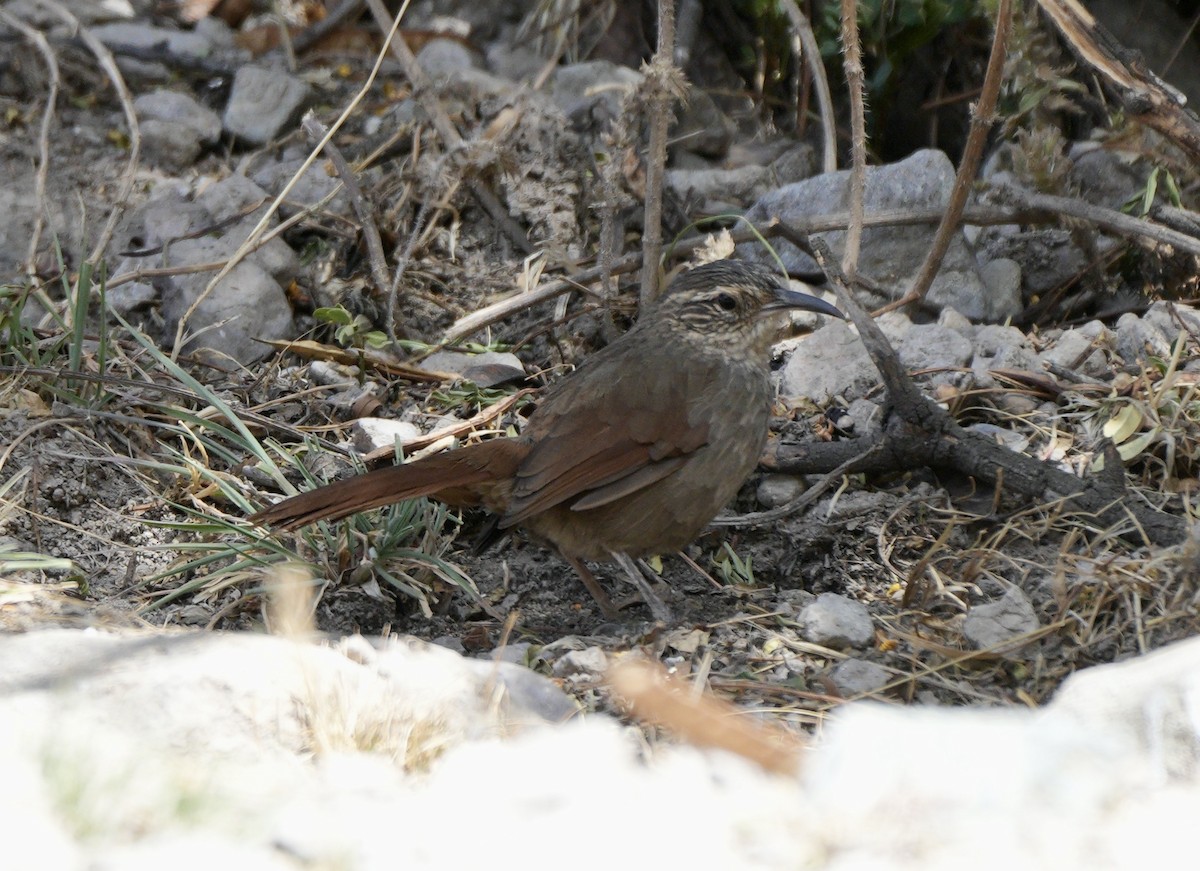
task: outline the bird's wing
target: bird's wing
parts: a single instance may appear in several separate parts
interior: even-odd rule
[[[704,364],[685,368],[672,364],[656,367],[630,365],[622,353],[590,360],[586,371],[560,382],[544,400],[522,434],[532,439],[532,447],[517,469],[511,499],[500,525],[507,527],[562,503],[581,511],[601,506],[651,485],[676,471],[692,453],[708,442],[709,421],[694,419],[688,401],[712,375]]]

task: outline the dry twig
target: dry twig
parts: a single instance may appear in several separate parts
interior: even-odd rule
[[[115,231],[117,223],[123,213],[132,192],[140,156],[141,136],[131,94],[111,52],[78,19],[70,10],[56,0],[37,0],[73,28],[93,54],[113,85],[129,127],[130,146],[129,157],[114,206],[88,260],[99,263]]]
[[[974,108],[968,138],[947,207],[921,268],[907,294],[887,308],[896,308],[924,298],[940,267],[953,237],[958,230],[963,212],[981,161],[988,134],[995,120],[995,109],[1001,85],[1008,39],[1011,28],[1011,0],[1000,0],[989,60],[979,101]]]
[[[656,53],[645,69],[645,85],[648,89],[647,114],[649,121],[649,139],[646,160],[646,169],[640,302],[643,307],[647,307],[658,297],[662,236],[662,192],[666,158],[668,126],[672,116],[671,107],[679,87],[681,73],[674,64],[675,23],[674,0],[658,0],[658,41]]]
[[[846,232],[842,270],[852,284],[856,277],[863,226],[866,148],[864,88],[864,77],[857,21],[857,0],[841,0],[841,31],[843,46],[843,61],[850,101],[851,139],[851,163],[849,183],[850,220]]]
[[[795,54],[806,65],[813,80],[821,119],[823,148],[822,159],[822,171],[826,173],[837,171],[836,122],[828,80],[817,42],[808,19],[800,9],[796,0],[783,0],[781,7],[788,18],[798,43]]]

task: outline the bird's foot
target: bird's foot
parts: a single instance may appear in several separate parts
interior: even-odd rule
[[[621,567],[626,575],[628,580],[636,586],[641,596],[642,601],[646,604],[655,620],[664,623],[673,623],[673,614],[670,608],[660,596],[637,562],[626,554],[613,551],[612,555],[614,559]],[[657,582],[668,589],[667,585]]]

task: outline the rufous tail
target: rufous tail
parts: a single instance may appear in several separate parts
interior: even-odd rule
[[[321,520],[336,520],[364,511],[409,499],[428,496],[451,505],[464,507],[482,504],[502,511],[509,490],[518,465],[529,449],[527,443],[511,438],[492,440],[426,457],[410,463],[380,468],[285,499],[249,517],[256,524],[291,530]]]

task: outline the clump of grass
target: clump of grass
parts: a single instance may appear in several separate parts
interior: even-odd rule
[[[478,595],[472,582],[446,558],[455,520],[445,508],[421,499],[334,524],[322,523],[293,534],[276,534],[251,526],[245,519],[261,506],[261,496],[240,473],[247,468],[272,490],[288,495],[296,492],[293,480],[319,485],[300,460],[305,454],[326,449],[314,440],[291,448],[260,434],[261,418],[238,407],[158,348],[155,342],[105,306],[103,272],[94,275],[85,268],[73,280],[63,277],[64,301],[56,303],[37,287],[0,287],[0,364],[36,392],[124,428],[148,430],[155,437],[149,455],[119,460],[167,483],[164,502],[184,519],[142,522],[173,533],[172,542],[156,547],[179,555],[168,568],[143,580],[128,593],[143,594],[147,587],[157,588],[143,608],[144,613],[189,599],[213,603],[236,587],[241,601],[266,594],[273,568],[298,562],[319,593],[331,586],[353,582],[382,599],[385,589],[427,614],[446,587]],[[119,343],[105,322],[112,319],[133,342]],[[32,310],[46,326],[33,327]],[[46,567],[25,560],[21,566]],[[105,326],[91,334],[98,320]]]
[[[273,440],[259,440],[228,403],[164,354],[150,340],[123,322],[134,338],[165,372],[191,391],[204,412],[173,406],[162,410],[176,419],[162,426],[162,434],[176,437],[174,445],[162,439],[164,458],[142,463],[156,472],[188,482],[191,505],[175,503],[175,508],[190,520],[151,523],[178,535],[170,548],[183,554],[175,564],[146,580],[150,585],[181,577],[189,579],[156,597],[148,607],[157,609],[191,595],[213,598],[231,587],[249,585],[245,592],[258,596],[268,592],[262,581],[273,568],[298,561],[322,591],[331,584],[352,582],[381,597],[380,584],[413,601],[423,614],[431,615],[435,580],[478,596],[472,581],[445,559],[451,515],[446,508],[423,499],[400,503],[369,515],[359,515],[338,523],[319,523],[291,534],[274,534],[251,526],[243,519],[257,509],[255,493],[230,470],[250,464],[286,496],[297,492],[285,470],[290,467],[311,486],[320,485],[295,453]],[[315,443],[308,443],[299,453],[321,450]]]

